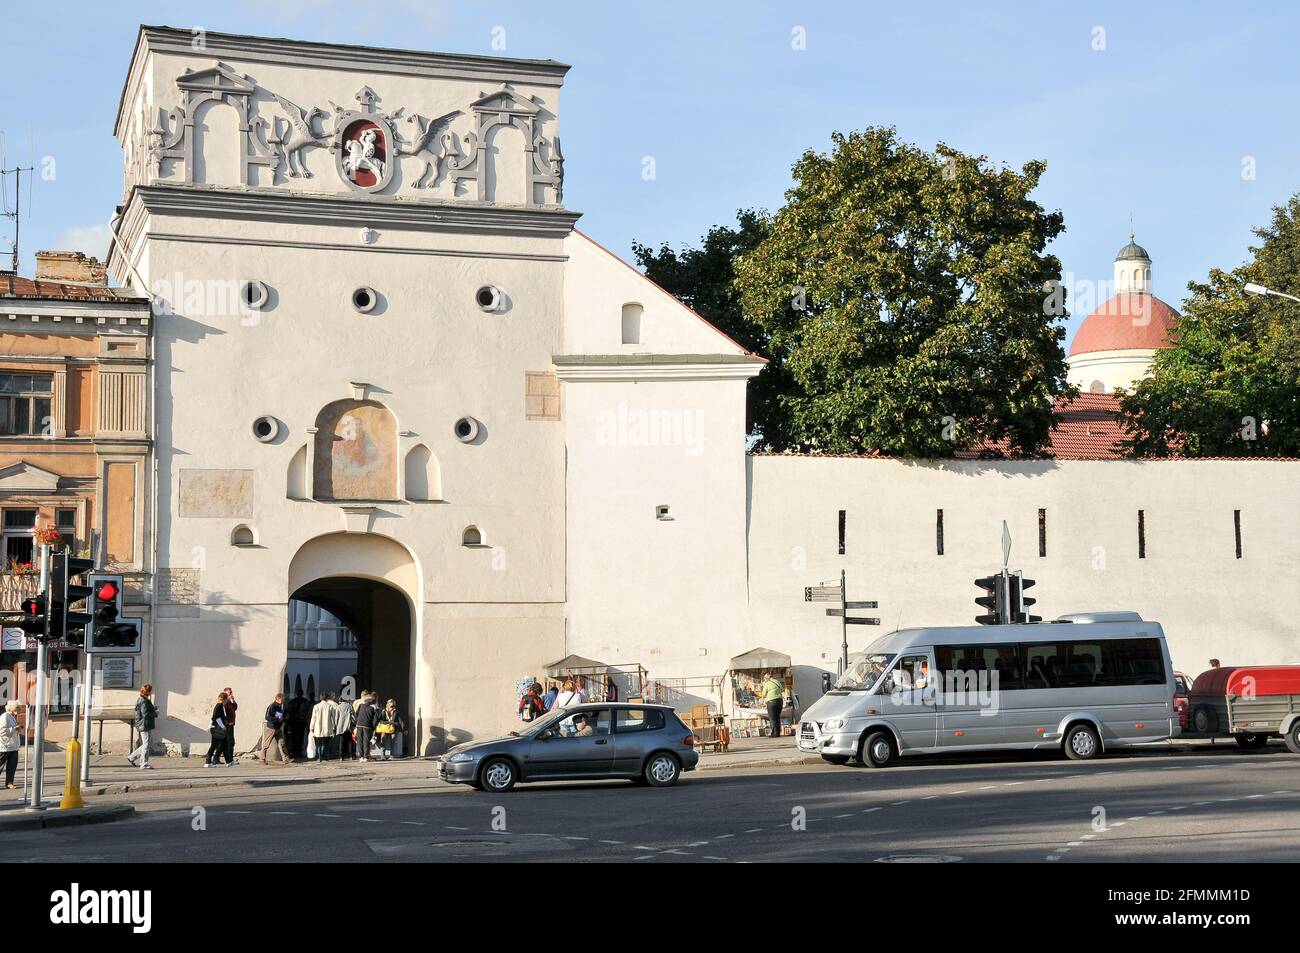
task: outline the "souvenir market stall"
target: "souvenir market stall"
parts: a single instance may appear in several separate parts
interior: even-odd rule
[[[792,661],[788,655],[765,648],[758,647],[731,659],[726,676],[729,687],[730,704],[729,725],[732,737],[740,738],[761,736],[770,732],[766,706],[761,699],[763,682],[770,673],[785,689],[785,705],[781,715],[782,734],[793,734],[793,725],[797,724],[797,698],[794,694]]]

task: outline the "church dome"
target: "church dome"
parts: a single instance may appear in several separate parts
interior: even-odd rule
[[[1092,312],[1082,323],[1075,335],[1070,350],[1070,356],[1105,351],[1140,350],[1152,350],[1174,346],[1171,337],[1178,322],[1178,315],[1169,305],[1149,293],[1126,292],[1117,295]]]
[[[1144,248],[1134,242],[1131,235],[1129,242],[1119,250],[1115,257],[1114,261],[1139,260],[1151,261],[1150,256]]]

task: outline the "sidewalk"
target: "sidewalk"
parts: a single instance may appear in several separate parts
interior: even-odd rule
[[[81,790],[84,797],[142,792],[237,786],[259,787],[286,786],[343,780],[380,780],[389,776],[438,782],[436,757],[398,759],[387,762],[330,761],[320,765],[310,762],[263,765],[253,754],[238,758],[234,766],[205,767],[202,758],[152,756],[152,771],[131,767],[120,753],[91,756],[90,783]],[[797,751],[793,737],[737,739],[727,752],[702,752],[698,770],[729,769],[821,762]],[[45,798],[61,795],[65,771],[64,751],[49,750],[45,758]],[[0,791],[0,808],[21,801],[24,779],[21,759],[15,791]]]

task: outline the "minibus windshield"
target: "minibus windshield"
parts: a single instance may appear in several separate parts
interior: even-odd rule
[[[836,690],[866,690],[872,688],[897,655],[892,654],[866,654],[858,658],[844,673],[835,685]]]

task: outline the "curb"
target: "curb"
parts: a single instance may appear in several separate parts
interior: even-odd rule
[[[0,813],[0,831],[45,829],[115,822],[135,816],[135,807],[120,804],[64,810],[49,808],[43,811],[31,811],[16,809],[12,812]]]

